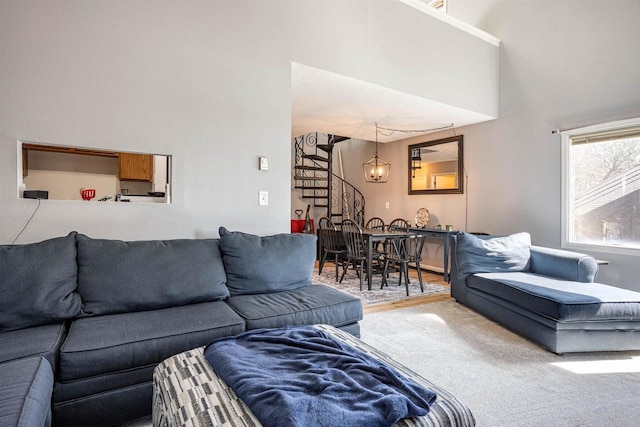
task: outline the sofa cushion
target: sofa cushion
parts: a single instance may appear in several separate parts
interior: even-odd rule
[[[68,382],[56,382],[54,386],[53,396],[52,400],[54,404],[73,401],[78,402],[86,398],[104,393],[108,393],[115,390],[126,388],[133,385],[147,383],[151,381],[156,364],[141,367],[108,374],[85,378]],[[54,417],[55,415],[55,404],[54,406]]]
[[[472,291],[477,291],[497,297],[527,310],[559,321],[620,320],[640,318],[640,293],[611,286],[597,283],[585,283],[555,279],[530,273],[514,272],[516,273],[487,273],[470,276],[467,280],[467,286]]]
[[[529,233],[518,233],[503,237],[487,238],[482,239],[467,233],[461,232],[457,234],[456,251],[459,278],[462,280],[471,274],[507,271],[529,271],[530,250],[531,242]]]
[[[73,321],[60,353],[60,380],[64,382],[100,375],[115,373],[134,368],[138,368],[156,364],[174,354],[209,343],[212,339],[244,332],[244,321],[229,307],[222,300],[156,310],[80,318]]]
[[[119,313],[162,308],[200,302],[220,300],[229,296],[225,283],[226,277],[217,240],[204,240],[200,239],[137,241],[128,242],[116,240],[93,239],[83,235],[78,235],[78,292],[82,295],[84,315],[93,315]]]
[[[64,322],[59,322],[53,324],[45,325],[12,331],[0,333],[0,363],[12,360],[36,356],[41,356],[48,360],[53,368],[57,365],[58,353],[65,336],[66,328]]]
[[[264,294],[233,296],[226,301],[236,312],[246,320],[247,330],[262,328],[274,328],[299,325],[328,324],[337,327],[354,323],[362,320],[363,314],[362,304],[359,299],[326,286],[314,284],[308,287],[287,291]]]
[[[316,254],[316,236],[305,234],[281,234],[263,237],[239,232],[231,232],[221,226],[219,230],[224,264],[227,275],[227,286],[232,296],[237,295],[265,293],[290,290],[310,285]]]
[[[148,426],[152,425],[149,419],[153,409],[153,381],[146,382],[115,388],[104,392],[93,394],[85,394],[79,398],[62,402],[55,402],[52,406],[53,417],[56,427],[104,427],[127,426]],[[151,373],[148,378],[153,378]]]
[[[61,237],[25,245],[0,245],[0,291],[3,295],[0,299],[0,332],[41,325],[75,317],[81,310],[81,297],[76,293],[77,277],[75,231],[65,237]]]
[[[0,377],[2,381],[2,387],[0,387],[0,426],[10,427],[14,426],[19,427],[23,426],[36,427],[51,425],[51,400],[54,378],[51,367],[45,359],[40,357],[33,357],[0,364]]]

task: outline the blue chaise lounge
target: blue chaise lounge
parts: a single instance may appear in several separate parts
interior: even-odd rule
[[[598,269],[597,261],[591,256],[563,250],[558,250],[531,245],[529,233],[519,233],[504,237],[480,236],[464,233],[453,235],[451,250],[452,265],[451,294],[456,300],[521,335],[556,353],[640,350],[640,293],[594,282]]]

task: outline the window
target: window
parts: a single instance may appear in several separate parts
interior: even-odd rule
[[[122,152],[107,150],[17,141],[21,148],[17,151],[22,165],[20,190],[42,190],[46,195],[41,198],[59,200],[70,200],[170,203],[171,156],[158,154]],[[19,191],[18,197],[23,197],[24,193]]]
[[[563,200],[563,246],[588,248],[612,252],[628,252],[640,254],[640,118],[563,132],[564,171]]]
[[[439,10],[445,11],[446,13],[446,0],[421,0],[429,6]]]

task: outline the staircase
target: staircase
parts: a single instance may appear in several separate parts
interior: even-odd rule
[[[311,199],[312,206],[326,209],[326,216],[331,219],[334,224],[341,224],[344,219],[351,219],[364,226],[365,199],[361,192],[333,172],[333,149],[336,144],[349,138],[340,136],[315,133],[295,137],[295,160],[294,171],[295,189],[302,189],[302,199]]]

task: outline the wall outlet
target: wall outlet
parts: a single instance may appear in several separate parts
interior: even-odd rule
[[[259,205],[263,206],[267,206],[268,204],[268,192],[266,191],[260,191],[259,194]]]
[[[390,202],[386,202],[385,204],[385,208],[388,209],[390,209]]]

